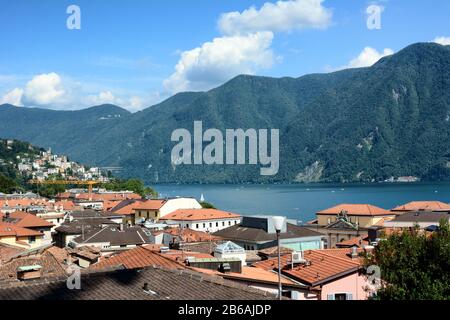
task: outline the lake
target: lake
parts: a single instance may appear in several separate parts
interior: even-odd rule
[[[327,184],[295,185],[158,185],[154,186],[162,197],[194,197],[199,199],[203,193],[205,200],[224,210],[247,215],[265,214],[270,215],[281,215],[304,222],[315,218],[315,212],[328,208],[341,203],[354,203],[358,204],[367,203],[387,209],[412,201],[435,200],[450,203],[450,183],[408,183],[402,184],[384,183],[382,184],[363,184],[345,185]]]

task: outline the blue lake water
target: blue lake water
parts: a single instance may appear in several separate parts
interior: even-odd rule
[[[203,193],[205,200],[221,209],[247,215],[263,214],[272,215],[282,215],[294,219],[305,222],[314,218],[316,212],[341,203],[367,203],[387,209],[412,201],[429,201],[434,200],[450,203],[450,183],[415,183],[413,184],[374,184],[338,185],[322,184],[300,185],[158,185],[154,186],[162,197],[175,197],[179,196],[200,198]]]

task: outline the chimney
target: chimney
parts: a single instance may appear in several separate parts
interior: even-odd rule
[[[145,282],[143,288],[143,289],[145,292],[149,292],[149,286],[147,282]]]
[[[124,230],[124,224],[122,223],[120,223],[120,231],[123,232]]]
[[[359,255],[358,254],[358,248],[356,247],[352,247],[351,256],[352,259],[357,259]]]

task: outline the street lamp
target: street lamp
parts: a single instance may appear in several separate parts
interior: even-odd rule
[[[283,228],[285,221],[285,217],[276,216],[272,218],[273,220],[273,224],[276,231],[277,239],[278,262],[278,297],[280,301],[282,298],[282,294],[281,273],[281,266],[280,245],[280,237],[281,231]]]

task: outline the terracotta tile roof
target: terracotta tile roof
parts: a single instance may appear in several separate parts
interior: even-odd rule
[[[0,265],[4,262],[8,261],[17,254],[21,253],[25,251],[25,249],[18,247],[13,246],[1,243],[0,244]]]
[[[35,254],[28,256],[16,258],[0,266],[0,287],[5,282],[12,282],[17,281],[17,269],[22,266],[39,265],[42,267],[41,274],[43,278],[49,277],[62,276],[66,276],[66,271],[64,267],[60,264],[50,252],[45,251],[42,253]]]
[[[55,226],[51,223],[43,219],[36,216],[36,215],[24,212],[18,211],[15,212],[10,214],[9,213],[9,217],[8,222],[15,224],[17,226],[25,228],[29,228],[50,227]],[[4,218],[5,215],[4,215],[0,213],[0,220]]]
[[[213,209],[179,209],[161,218],[161,220],[187,221],[211,220],[224,219],[237,219],[241,217],[239,214]]]
[[[352,259],[350,255],[351,249],[345,248],[347,249],[334,249],[314,250],[304,251],[304,258],[311,263],[308,265],[298,265],[291,269],[291,255],[285,255],[281,257],[282,272],[287,275],[303,283],[314,286],[332,279],[336,276],[357,271],[361,266],[362,258]],[[278,270],[278,262],[276,257],[271,259],[254,263],[252,266],[266,270]],[[362,253],[362,250],[357,251]]]
[[[317,215],[337,215],[345,211],[348,215],[357,216],[379,216],[394,215],[390,211],[374,206],[367,204],[341,204],[334,207],[318,212],[317,211]]]
[[[277,246],[273,247],[264,249],[258,251],[258,254],[267,257],[276,257],[278,254],[278,247]],[[282,247],[280,249],[280,254],[282,255],[291,254],[294,250],[288,248]]]
[[[142,202],[139,200],[130,199],[128,200],[124,200],[118,203],[111,209],[109,211],[116,214],[126,215],[130,215],[134,214],[134,212],[133,208],[140,202]]]
[[[149,248],[143,247],[137,247],[133,249],[108,258],[104,258],[99,262],[93,265],[92,268],[97,269],[103,269],[107,267],[113,267],[122,265],[128,269],[142,268],[150,266],[157,266],[166,267],[172,269],[180,269],[184,268],[183,264],[176,262],[172,259],[167,258],[165,255],[160,254]]]
[[[42,205],[46,205],[48,201],[49,200],[42,198],[44,199],[16,199],[0,200],[0,208],[5,207],[7,207],[6,206],[11,208],[20,207],[24,208],[32,206]]]
[[[19,283],[0,288],[0,300],[121,300],[190,300],[194,301],[205,300],[272,300],[276,297],[273,294],[215,276],[199,273],[192,270],[174,270],[157,267],[149,267],[143,270],[120,270],[100,271],[81,274],[81,290],[69,290],[66,285],[67,277],[62,277],[48,281],[34,281]],[[144,284],[147,284],[149,291],[143,291]]]
[[[308,251],[304,252],[304,257],[311,265],[301,265],[295,266],[292,270],[288,265],[281,271],[285,274],[303,283],[314,286],[331,281],[337,277],[353,273],[360,269],[360,264],[349,259],[343,258],[339,256],[327,253],[323,251]]]
[[[243,266],[242,269],[242,273],[232,273],[234,272],[226,273],[221,273],[223,272],[208,269],[196,268],[190,267],[190,269],[200,272],[208,274],[215,275],[222,277],[225,279],[243,281],[247,281],[277,285],[278,283],[278,274],[275,272],[259,268]],[[281,281],[283,285],[296,285],[297,283],[289,279],[282,275]]]
[[[168,201],[166,200],[147,200],[138,203],[137,202],[133,209],[136,210],[158,210]]]
[[[351,239],[337,243],[336,244],[337,247],[345,248],[355,246],[361,247],[369,244],[368,237],[368,235],[366,234],[358,237],[355,237]]]
[[[394,211],[450,211],[450,204],[445,203],[438,201],[415,201],[397,207],[391,210]]]
[[[9,223],[0,222],[0,237],[9,236],[23,237],[34,236],[43,236],[43,234],[37,231],[17,226],[17,225]]]
[[[178,228],[169,228],[162,231],[160,232],[164,233],[169,234],[173,236],[181,237],[181,241],[190,243],[201,242],[217,241],[222,239],[221,237],[215,236],[209,233],[194,230],[185,228],[182,229]]]

